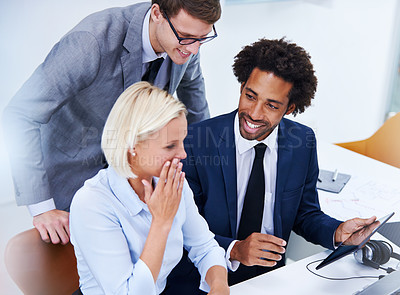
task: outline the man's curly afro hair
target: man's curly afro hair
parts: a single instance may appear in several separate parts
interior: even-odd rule
[[[243,83],[247,81],[254,68],[259,68],[260,70],[269,72],[282,79],[293,84],[293,86],[289,94],[289,105],[294,104],[295,108],[293,115],[304,112],[305,108],[309,107],[315,94],[317,85],[317,79],[314,73],[313,66],[310,61],[310,56],[303,48],[298,46],[294,43],[289,43],[283,39],[276,40],[261,39],[253,44],[246,46],[235,56],[233,67],[233,71],[239,82]]]

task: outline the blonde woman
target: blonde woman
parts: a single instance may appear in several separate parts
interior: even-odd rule
[[[190,189],[185,179],[180,160],[186,157],[183,142],[187,132],[186,111],[184,105],[166,92],[155,87],[146,82],[139,82],[126,89],[118,99],[110,113],[105,125],[102,138],[102,148],[109,166],[87,181],[74,197],[71,207],[70,223],[71,237],[77,259],[81,291],[85,294],[160,294],[165,287],[167,276],[179,261],[184,247],[189,251],[189,256],[201,274],[200,288],[210,294],[229,294],[226,268],[223,249],[219,247],[205,221],[199,214]]]

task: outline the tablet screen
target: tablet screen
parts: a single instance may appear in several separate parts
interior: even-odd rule
[[[340,244],[338,248],[337,248],[325,259],[315,268],[319,269],[345,256],[352,253],[357,250],[363,247],[370,239],[373,234],[394,215],[394,212],[393,212],[389,214],[376,221],[372,224],[370,226],[377,222],[380,222],[379,226],[378,226],[374,229],[372,231],[360,244],[356,245],[343,245],[343,243]]]

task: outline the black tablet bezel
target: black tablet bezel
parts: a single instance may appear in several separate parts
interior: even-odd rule
[[[379,226],[378,226],[358,245],[343,245],[343,243],[342,243],[327,257],[316,267],[317,270],[343,257],[348,255],[361,248],[370,240],[371,236],[379,230],[395,213],[393,212],[375,221],[376,222],[380,222]]]

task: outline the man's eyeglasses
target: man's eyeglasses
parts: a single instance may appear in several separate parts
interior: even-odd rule
[[[164,11],[163,14],[168,22],[171,28],[179,42],[179,44],[184,45],[189,45],[194,43],[198,41],[201,44],[203,44],[212,40],[218,36],[214,26],[213,24],[213,29],[214,35],[201,38],[183,38],[179,36],[174,27],[170,21],[166,13]]]

